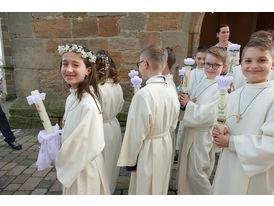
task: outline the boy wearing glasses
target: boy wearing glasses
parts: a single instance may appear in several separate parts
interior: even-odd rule
[[[180,95],[180,103],[186,106],[183,119],[184,128],[182,136],[182,141],[180,145],[178,181],[178,194],[183,195],[191,195],[195,194],[200,195],[206,195],[210,194],[211,186],[209,179],[214,165],[215,158],[215,154],[213,146],[213,139],[210,133],[212,127],[216,119],[217,113],[217,107],[219,95],[215,77],[221,74],[221,73],[226,67],[225,63],[227,58],[227,52],[220,48],[212,47],[207,50],[205,61],[204,71],[206,76],[198,86],[194,90],[191,97],[184,95]]]
[[[170,131],[175,130],[179,113],[180,106],[178,100],[177,94],[173,92],[171,87],[167,86],[165,78],[162,74],[167,61],[166,51],[158,46],[150,45],[142,50],[138,64],[142,79],[146,81],[146,85],[135,94],[130,105],[127,121],[126,129],[117,166],[128,166],[132,167],[136,166],[136,170],[132,169],[128,195],[146,195],[166,195],[168,191],[172,153],[172,141]]]

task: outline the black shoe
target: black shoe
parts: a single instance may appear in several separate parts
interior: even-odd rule
[[[21,150],[22,148],[22,146],[18,143],[15,141],[11,142],[7,142],[10,147],[15,150]]]

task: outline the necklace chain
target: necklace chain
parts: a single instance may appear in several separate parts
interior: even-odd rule
[[[195,103],[196,102],[198,97],[207,89],[211,86],[217,83],[215,82],[211,84],[201,91],[198,95],[194,97],[192,101]]]
[[[242,93],[245,88],[244,86],[241,91],[239,96],[238,111],[237,119],[237,123],[239,123],[239,122],[242,118],[243,114],[245,113],[248,108],[256,98],[257,96],[263,92],[266,88],[264,88],[256,94],[253,98],[248,104],[242,113],[240,113],[240,105]]]

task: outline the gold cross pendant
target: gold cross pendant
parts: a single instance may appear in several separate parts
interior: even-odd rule
[[[237,115],[237,121],[235,122],[239,123],[241,119],[242,121],[242,118],[243,120],[242,115],[238,114],[240,115]]]
[[[195,103],[197,100],[197,98],[193,98],[192,101],[193,102]]]

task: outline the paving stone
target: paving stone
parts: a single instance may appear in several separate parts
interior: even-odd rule
[[[10,191],[14,191],[18,190],[21,185],[22,184],[10,184],[3,190]]]
[[[0,170],[0,177],[7,173],[8,172],[4,170]]]
[[[5,156],[5,157],[0,160],[3,162],[10,162],[18,156],[18,154],[13,154],[11,153]]]
[[[9,154],[10,152],[11,151],[0,151],[0,156],[5,156]],[[2,150],[2,148],[0,149]]]
[[[1,168],[8,163],[6,162],[0,162],[0,168]]]
[[[36,152],[33,153],[27,156],[27,159],[33,159],[37,160],[38,157],[38,153]]]
[[[47,191],[47,189],[39,188],[35,189],[31,194],[32,195],[44,195]]]
[[[24,174],[32,174],[37,170],[34,168],[30,168],[26,169],[23,173]]]
[[[43,179],[48,180],[56,180],[57,179],[56,174],[56,172],[52,172],[54,171],[51,172]]]
[[[26,159],[26,156],[18,156],[13,160],[11,161],[15,163],[20,163]]]
[[[112,194],[115,195],[121,195],[122,193],[122,191],[120,190],[114,190],[116,191]]]
[[[0,177],[0,189],[2,189],[6,187],[15,177],[13,176],[5,176],[7,175]]]
[[[31,191],[16,191],[16,192],[12,194],[14,195],[27,195],[31,194]]]
[[[11,195],[13,193],[10,191],[0,191],[0,195]]]
[[[16,163],[9,163],[0,169],[5,170],[9,170],[13,168],[18,164]]]
[[[60,192],[50,192],[52,191],[48,192],[47,191],[46,195],[61,195],[62,194],[61,190]]]
[[[49,191],[52,192],[58,192],[62,191],[62,184],[58,181],[56,181],[52,187],[51,187]]]
[[[49,169],[45,169],[41,171],[36,171],[35,174],[34,172],[32,176],[35,177],[44,177],[49,173],[52,168],[47,168]]]
[[[20,165],[24,165],[28,166],[33,164],[35,161],[36,160],[27,159],[23,160],[20,164]]]
[[[39,183],[38,188],[49,188],[53,185],[55,181],[51,180],[43,180]]]
[[[32,175],[30,174],[22,174],[18,176],[13,180],[12,184],[13,183],[18,184],[24,184],[22,183],[26,182],[26,180]]]
[[[16,176],[20,174],[21,173],[23,173],[21,172],[27,168],[27,166],[17,166],[15,167],[6,174],[8,175],[12,175]]]
[[[129,188],[129,184],[130,178],[129,176],[119,176],[117,182],[116,189],[121,189],[119,190],[127,189]]]
[[[42,179],[43,178],[34,177],[30,177],[20,188],[20,190],[33,190],[39,183]]]

